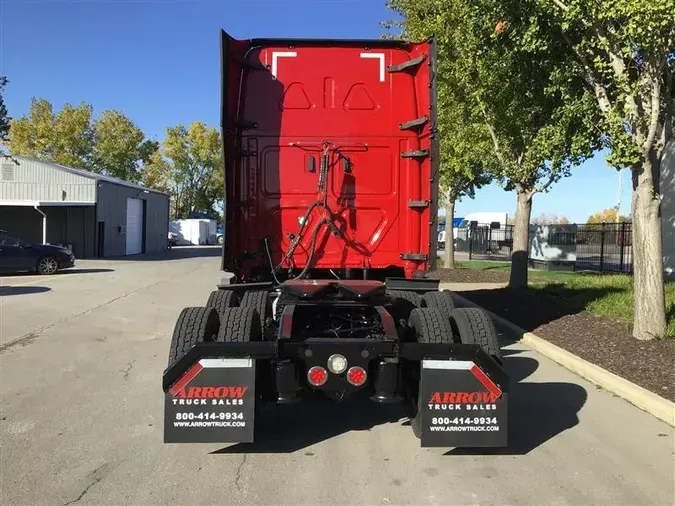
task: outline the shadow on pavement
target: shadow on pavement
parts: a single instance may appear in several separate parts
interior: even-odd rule
[[[533,331],[541,326],[569,315],[575,315],[584,311],[590,302],[621,290],[613,287],[602,287],[570,288],[562,283],[548,282],[540,289],[529,288],[520,290],[507,288],[484,290],[460,291],[456,294],[463,297],[505,319],[527,331]],[[461,301],[456,299],[458,306],[465,305]],[[601,274],[589,274],[589,276],[601,276]]]
[[[379,405],[363,397],[355,397],[338,404],[327,401],[308,401],[303,404],[271,406],[256,419],[256,441],[252,443],[240,443],[211,452],[215,454],[258,453],[291,453],[351,431],[367,431],[378,425],[408,420],[403,405]],[[411,431],[409,436],[414,437]]]
[[[410,425],[403,405],[379,405],[365,398],[351,398],[338,405],[328,402],[309,402],[292,406],[272,406],[256,419],[256,443],[240,443],[211,452],[215,454],[248,453],[291,453],[347,432],[369,430],[376,426],[388,423]],[[565,383],[521,383],[538,369],[538,363],[535,359],[516,356],[519,352],[512,350],[504,350],[504,361],[512,384],[509,399],[509,431],[510,447],[502,449],[477,449],[457,448],[450,451],[445,455],[459,455],[496,454],[519,455],[528,453],[560,433],[578,424],[577,414],[586,401],[587,395],[585,389],[577,385]],[[414,438],[413,432],[409,429],[402,436]]]
[[[46,292],[51,290],[51,288],[42,286],[18,286],[14,287],[11,286],[7,287],[0,287],[0,297],[3,296],[22,295],[40,293]]]
[[[84,274],[97,273],[114,272],[114,269],[106,268],[79,268],[75,267],[57,271],[57,272],[50,276],[42,276],[46,281],[51,277],[55,277],[73,274]],[[0,274],[0,278],[24,277],[31,276],[39,276],[37,273],[28,271],[21,271],[23,272],[7,273]]]
[[[582,386],[570,383],[522,383],[522,380],[534,373],[538,367],[538,361],[532,358],[515,356],[519,351],[504,350],[504,362],[512,385],[509,395],[508,414],[508,436],[509,446],[505,448],[456,448],[449,451],[444,455],[522,455],[527,454],[561,433],[579,424],[578,413],[587,401],[587,392]]]
[[[121,256],[117,256],[101,258],[100,260],[111,261],[165,261],[178,260],[190,258],[213,258],[221,256],[222,246],[213,245],[207,246],[175,246],[168,250],[157,253],[152,253],[135,255]]]

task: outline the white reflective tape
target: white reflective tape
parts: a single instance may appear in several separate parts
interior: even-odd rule
[[[276,79],[278,67],[278,63],[277,59],[280,57],[296,57],[298,53],[294,52],[272,52],[272,62],[271,73]]]
[[[455,370],[470,370],[475,364],[471,361],[440,360],[422,360],[422,367],[426,369],[432,369]]]
[[[246,358],[239,359],[231,358],[211,358],[209,359],[200,359],[199,363],[205,368],[245,368],[252,367],[253,363],[252,359]]]
[[[361,53],[360,56],[362,58],[375,58],[380,60],[379,62],[380,64],[379,73],[380,83],[385,81],[385,53]]]

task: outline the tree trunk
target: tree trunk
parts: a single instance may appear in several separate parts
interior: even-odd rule
[[[446,215],[445,238],[445,259],[444,257],[445,268],[455,269],[454,244],[453,230],[454,214],[454,207],[455,203],[453,199],[446,202]]]
[[[633,192],[632,199],[633,233],[632,241],[634,264],[634,317],[633,336],[638,339],[647,340],[664,336],[666,331],[666,315],[664,285],[663,249],[662,244],[660,202],[658,188],[654,176],[660,169],[660,160],[653,158],[633,168]]]
[[[512,261],[511,266],[509,288],[525,288],[528,284],[528,262],[529,240],[529,228],[532,204],[532,196],[529,190],[526,190],[520,186],[517,186],[517,205],[513,235]]]

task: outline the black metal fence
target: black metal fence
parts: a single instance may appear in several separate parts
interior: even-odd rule
[[[563,249],[569,253],[574,262],[574,268],[578,271],[614,272],[633,273],[632,223],[606,223],[602,224],[586,224],[548,225],[549,232],[546,238],[546,246],[551,252]],[[459,257],[467,255],[469,259],[492,260],[511,260],[513,244],[513,225],[496,227],[483,224],[478,224],[468,228],[457,229],[455,243],[455,250]],[[536,225],[530,228],[530,246],[537,229]]]
[[[488,225],[478,224],[472,227],[457,229],[457,236],[455,240],[455,251],[459,253],[467,253],[470,259],[495,260],[510,260],[511,258],[513,243],[513,225],[501,225],[499,229]]]
[[[633,273],[632,223],[606,223],[604,224],[579,224],[574,234],[576,245],[576,270],[588,270],[602,272],[612,272]]]

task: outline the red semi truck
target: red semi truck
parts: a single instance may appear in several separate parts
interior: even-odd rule
[[[455,307],[455,298],[424,275],[435,263],[439,172],[438,133],[436,122],[436,58],[434,41],[266,39],[237,40],[221,32],[221,120],[224,158],[225,218],[221,268],[226,274],[203,306],[184,308],[176,321],[163,382],[165,401],[165,442],[253,442],[255,418],[266,404],[293,403],[321,396],[338,401],[357,392],[367,392],[375,403],[401,402],[407,408],[413,430],[423,446],[505,446],[507,442],[507,409],[508,383],[494,325],[484,310]]]

